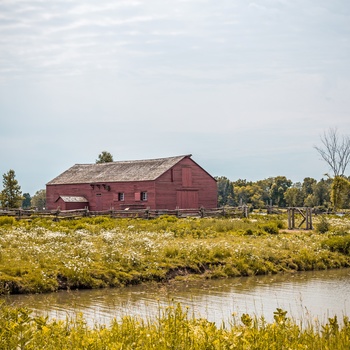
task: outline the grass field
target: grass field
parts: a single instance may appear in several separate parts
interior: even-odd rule
[[[86,218],[56,222],[49,220],[37,219],[30,221],[17,221],[9,217],[0,217],[0,293],[37,293],[54,291],[65,289],[115,287],[152,281],[163,282],[176,278],[220,278],[296,271],[330,269],[350,266],[350,220],[348,216],[341,217],[314,218],[315,231],[287,231],[286,226],[286,217],[282,215],[251,215],[250,219],[212,218],[199,219],[195,218],[179,219],[174,217],[166,216],[151,220],[137,219],[113,219],[105,217]]]

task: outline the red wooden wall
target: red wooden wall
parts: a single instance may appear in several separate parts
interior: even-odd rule
[[[60,203],[56,202],[59,196],[84,196],[89,202],[89,209],[93,211],[103,211],[113,208],[117,210],[121,209],[130,208],[170,209],[201,208],[213,208],[217,207],[217,185],[215,179],[211,176],[190,158],[184,158],[172,168],[166,172],[156,180],[152,181],[109,183],[81,184],[46,185],[47,207],[48,210],[56,210]],[[142,201],[140,197],[141,192],[147,192],[147,200]],[[120,201],[118,197],[118,193],[124,193],[124,200]]]

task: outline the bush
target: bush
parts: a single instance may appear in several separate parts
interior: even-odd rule
[[[0,217],[0,226],[7,225],[11,225],[15,224],[16,221],[14,217],[4,216],[5,217]]]
[[[325,233],[329,231],[330,229],[330,225],[328,221],[325,216],[321,216],[320,220],[316,225],[316,230],[320,233]]]
[[[279,233],[279,229],[277,224],[272,222],[269,223],[263,224],[261,228],[266,232],[272,234],[277,234]]]
[[[348,255],[350,255],[350,235],[346,235],[348,236],[340,236],[332,237],[322,242],[322,244],[321,244],[323,248],[327,248],[333,252],[339,252]]]

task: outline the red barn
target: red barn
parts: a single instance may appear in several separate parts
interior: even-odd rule
[[[62,210],[77,209],[88,207],[92,211],[99,211],[108,210],[112,208],[117,209],[135,208],[166,209],[172,210],[177,208],[181,209],[204,208],[217,208],[217,184],[214,178],[195,162],[191,159],[191,155],[180,156],[156,159],[132,161],[121,161],[97,164],[76,164],[46,184],[46,205],[48,210],[53,210],[58,208]]]

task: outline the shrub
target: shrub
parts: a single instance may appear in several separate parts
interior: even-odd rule
[[[270,222],[268,223],[267,223],[261,226],[262,229],[266,232],[272,234],[277,234],[279,233],[279,229],[276,223]]]
[[[316,230],[320,233],[325,233],[329,231],[330,229],[330,225],[326,217],[322,216],[321,216],[320,220],[316,225]]]
[[[0,217],[0,226],[9,225],[13,225],[16,221],[14,217],[4,216],[5,217]]]
[[[322,244],[321,244],[323,248],[327,248],[334,252],[339,252],[348,255],[350,255],[350,235],[346,235],[348,236],[340,236],[332,237],[322,242]]]

